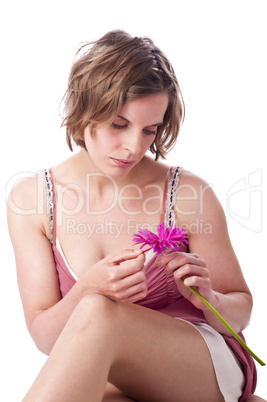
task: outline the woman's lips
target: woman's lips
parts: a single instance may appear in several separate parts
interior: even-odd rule
[[[134,161],[129,161],[121,159],[111,158],[117,166],[122,167],[129,167],[133,165]]]

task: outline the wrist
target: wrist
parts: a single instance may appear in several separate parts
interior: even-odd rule
[[[76,288],[79,295],[79,299],[81,299],[86,296],[90,294],[97,293],[88,283],[88,278],[81,276],[77,281],[75,285]]]
[[[217,292],[216,292],[213,290],[212,289],[207,297],[207,295],[203,296],[208,303],[213,307],[217,309],[218,305],[218,297]],[[204,303],[203,310],[204,311],[210,311],[210,310]]]

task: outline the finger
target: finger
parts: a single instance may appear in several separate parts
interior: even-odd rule
[[[119,265],[121,262],[136,258],[143,253],[140,249],[136,250],[126,249],[120,254],[116,256],[113,256],[111,255],[107,257],[110,259],[110,262],[116,265]]]
[[[210,282],[209,278],[204,278],[197,276],[191,276],[184,279],[184,285],[187,287],[191,286],[192,287],[196,287],[200,288],[201,287],[205,288],[205,289],[209,287],[210,283]]]
[[[204,278],[204,279],[209,278],[209,272],[207,268],[196,265],[186,264],[173,272],[173,277],[174,275],[175,280],[179,280],[194,276]]]
[[[183,259],[184,259],[184,262],[188,257],[192,256],[191,257],[199,258],[198,254],[194,253],[180,252],[173,251],[173,252],[166,253],[159,259],[162,264],[163,265],[167,264],[172,260],[176,258]]]
[[[139,301],[145,298],[147,294],[147,291],[144,291],[137,293],[123,301],[129,303],[134,303]]]
[[[112,297],[113,297],[117,300],[125,301],[129,298],[131,298],[134,294],[143,292],[143,293],[147,291],[146,279],[144,274],[141,270],[139,272],[133,275],[118,281],[112,285],[111,289],[112,291]]]
[[[137,272],[145,268],[144,263],[145,265],[145,255],[142,253],[136,253],[132,254],[132,253],[128,254],[122,254],[118,257],[110,256],[110,261],[107,261],[110,266],[110,270],[111,280],[120,280]]]
[[[122,301],[126,302],[130,302],[132,303],[140,300],[143,299],[147,296],[147,286],[144,284],[139,284],[129,289],[128,293],[125,296],[122,300]]]
[[[184,286],[188,287],[187,288],[191,287],[197,289],[200,294],[204,297],[208,299],[210,294],[211,294],[211,286],[210,279],[208,278],[203,278],[195,276],[191,276],[193,277],[189,277],[184,280]]]
[[[122,289],[127,289],[135,287],[133,286],[137,286],[140,284],[146,286],[146,277],[144,269],[140,270],[131,275],[129,275],[125,277],[120,280],[120,284]]]
[[[120,278],[120,279],[124,278],[128,276],[131,276],[136,273],[143,270],[144,268],[145,258],[144,254],[140,255],[134,259],[124,261],[120,264],[116,266],[117,273]]]
[[[186,253],[179,253],[179,255],[175,256],[174,255],[172,259],[168,259],[166,263],[165,270],[166,274],[172,273],[175,270],[185,265],[189,264],[198,266],[202,267],[206,267],[206,265],[205,261],[199,258],[196,254]]]

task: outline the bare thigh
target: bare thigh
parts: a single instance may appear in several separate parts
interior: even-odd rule
[[[118,348],[117,357],[111,366],[108,380],[126,395],[138,401],[153,402],[195,402],[218,402],[223,401],[218,385],[209,351],[203,338],[193,326],[185,322],[149,309],[135,305],[122,303],[115,303],[106,298],[103,300],[95,300],[98,306],[96,310],[101,313],[107,323],[111,345],[113,339]]]
[[[126,396],[113,385],[109,383],[107,383],[104,397],[103,398],[102,402],[132,402],[135,401],[131,398]]]
[[[48,400],[52,402],[62,401],[67,402],[99,402],[103,400],[107,381],[114,385],[126,396],[140,402],[220,402],[224,400],[219,389],[210,355],[205,342],[200,334],[193,326],[186,322],[137,305],[117,302],[112,301],[104,296],[98,295],[91,295],[85,297],[75,309],[55,345],[46,362],[24,400],[26,402],[44,402]],[[114,390],[110,389],[104,398],[115,398]],[[119,393],[117,400],[125,401]]]
[[[247,399],[246,398],[246,402],[266,402],[266,399],[262,399],[262,398],[255,395],[251,395],[253,394],[249,395]]]

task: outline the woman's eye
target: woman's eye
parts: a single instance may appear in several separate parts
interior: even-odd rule
[[[155,130],[151,130],[145,129],[143,130],[145,134],[152,135],[156,135],[157,133],[157,131]]]
[[[117,124],[113,122],[112,124],[111,124],[113,128],[118,129],[122,129],[127,127],[127,125],[123,125]]]
[[[112,121],[111,125],[114,129],[118,129],[119,130],[127,128],[127,124],[120,124],[113,122]],[[153,130],[145,129],[142,131],[147,135],[155,135],[157,134],[157,130]]]

